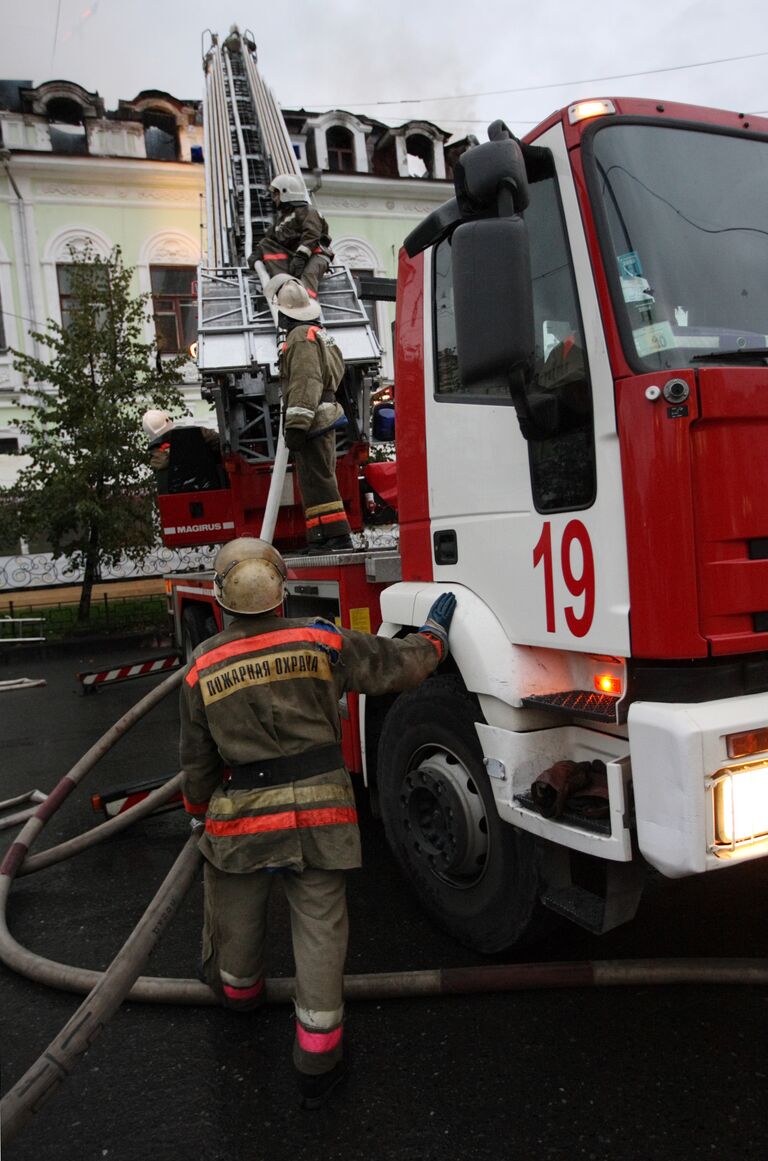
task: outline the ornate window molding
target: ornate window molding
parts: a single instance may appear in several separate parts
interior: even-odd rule
[[[331,239],[334,252],[334,261],[348,267],[353,271],[357,269],[370,271],[376,276],[385,276],[385,268],[378,253],[367,240],[354,236],[344,236]],[[385,378],[393,378],[393,369],[394,365],[390,319],[387,303],[376,301],[373,305],[376,319],[376,328],[382,349],[382,373]]]
[[[113,244],[107,236],[93,226],[70,226],[60,230],[50,237],[45,247],[41,262],[48,317],[61,324],[62,320],[56,267],[60,264],[66,264],[72,262],[72,251],[79,255],[89,247],[100,257],[106,260],[113,248]]]
[[[154,266],[177,266],[197,268],[201,263],[200,241],[187,232],[179,230],[166,230],[157,232],[146,239],[141,248],[137,264],[137,270],[140,292],[152,295],[152,286],[150,268]],[[197,365],[191,361],[182,368],[185,383],[198,381]],[[154,341],[156,334],[155,325],[150,313],[145,326],[144,340],[148,342]]]
[[[395,140],[398,170],[401,177],[409,177],[408,154],[407,141],[412,138],[424,138],[432,145],[432,163],[431,172],[428,176],[437,180],[445,180],[446,174],[442,132],[429,122],[419,121],[413,121],[405,124],[396,131]]]
[[[352,114],[342,110],[333,110],[319,116],[307,120],[305,128],[307,132],[313,132],[318,167],[323,170],[329,170],[327,131],[334,126],[345,128],[352,133],[355,158],[355,172],[368,173],[369,167],[366,146],[366,136],[372,131],[372,126],[366,124]]]

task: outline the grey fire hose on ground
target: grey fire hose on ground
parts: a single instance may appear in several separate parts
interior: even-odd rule
[[[197,980],[140,977],[138,973],[193,882],[202,857],[192,835],[132,934],[105,973],[53,962],[22,947],[10,934],[5,915],[12,880],[80,852],[150,813],[177,791],[182,774],[178,774],[129,810],[86,833],[36,856],[27,854],[42,829],[74,789],[123,734],[181,682],[184,670],[171,675],[123,715],[68,772],[26,823],[0,865],[0,958],[8,967],[37,982],[68,991],[90,994],[61,1032],[0,1103],[3,1144],[9,1143],[59,1086],[124,1000],[208,1006],[218,1002],[211,990]],[[345,998],[361,1000],[498,992],[510,990],[684,984],[768,984],[768,959],[696,959],[678,960],[628,960],[517,964],[345,976]],[[293,979],[267,979],[265,993],[268,1002],[279,1003],[292,999]]]

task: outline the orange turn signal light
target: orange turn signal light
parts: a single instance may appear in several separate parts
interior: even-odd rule
[[[595,674],[594,683],[595,688],[598,692],[618,696],[622,694],[622,685],[621,678],[612,674]]]
[[[728,758],[740,758],[768,750],[768,727],[725,736]]]

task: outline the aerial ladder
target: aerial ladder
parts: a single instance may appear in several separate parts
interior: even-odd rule
[[[198,307],[197,363],[202,377],[202,394],[216,409],[228,487],[159,497],[164,539],[169,547],[225,541],[236,535],[265,535],[288,547],[302,539],[300,501],[291,473],[286,474],[287,454],[281,437],[278,357],[280,340],[276,314],[262,292],[268,275],[261,263],[249,270],[246,259],[270,227],[274,213],[268,185],[277,173],[291,173],[304,180],[277,101],[259,73],[253,34],[233,28],[224,41],[211,32],[204,33],[204,154],[207,239],[197,281]],[[338,482],[354,528],[362,519],[358,474],[365,453],[370,393],[378,384],[381,349],[348,267],[333,264],[319,285],[321,320],[340,348],[348,371],[338,393],[349,422],[339,447]]]

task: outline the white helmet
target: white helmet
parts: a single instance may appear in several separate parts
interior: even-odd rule
[[[311,298],[305,286],[290,275],[281,273],[276,275],[264,285],[264,293],[269,304],[277,307],[280,312],[290,318],[302,321],[310,321],[319,317],[321,313],[320,303],[315,299]]]
[[[281,204],[309,204],[309,196],[302,178],[294,174],[277,174],[269,185],[269,189],[278,192],[280,196]]]
[[[225,610],[234,614],[258,614],[274,609],[282,602],[287,571],[283,558],[277,550],[266,541],[252,537],[241,537],[226,544],[219,551],[214,562],[214,595],[219,605]]]
[[[174,422],[171,417],[166,411],[155,409],[149,409],[144,414],[142,418],[142,424],[145,434],[152,439],[156,438],[171,430],[174,426]]]

